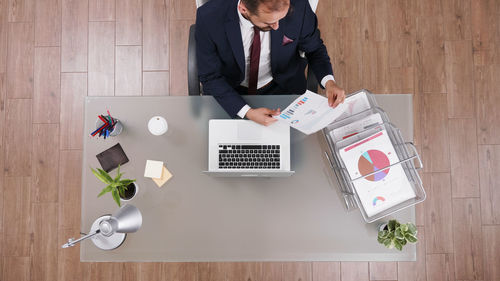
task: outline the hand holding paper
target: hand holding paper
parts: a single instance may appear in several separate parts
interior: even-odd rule
[[[300,131],[305,134],[309,135],[322,129],[331,123],[341,115],[345,111],[345,106],[343,103],[334,108],[330,107],[328,103],[328,99],[311,91],[307,91],[293,102],[277,116],[274,116],[278,121],[287,123],[290,126]]]

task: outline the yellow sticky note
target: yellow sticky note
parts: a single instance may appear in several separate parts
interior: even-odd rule
[[[168,169],[164,166],[163,165],[162,174],[161,178],[152,178],[153,181],[160,187],[168,181],[173,176]]]

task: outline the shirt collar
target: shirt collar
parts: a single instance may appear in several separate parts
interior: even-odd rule
[[[241,0],[239,0],[237,6],[237,12],[240,20],[240,24],[244,27],[249,29],[254,27],[252,26],[254,26],[252,22],[248,20],[244,17],[243,16],[240,12],[238,8],[239,4],[240,4]]]

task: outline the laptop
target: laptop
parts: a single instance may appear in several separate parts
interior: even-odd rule
[[[266,127],[249,120],[214,119],[209,121],[208,171],[204,172],[210,175],[217,177],[284,177],[291,176],[295,172],[290,170],[290,126],[278,122]]]

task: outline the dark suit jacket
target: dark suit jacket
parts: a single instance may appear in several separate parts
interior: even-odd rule
[[[195,38],[196,42],[198,70],[199,78],[202,84],[204,94],[213,96],[232,118],[236,117],[237,113],[246,103],[243,99],[235,90],[245,78],[245,71],[244,52],[237,8],[238,0],[211,0],[197,10]],[[303,94],[306,89],[305,70],[306,62],[299,54],[299,50],[304,51],[310,66],[316,76],[320,81],[325,75],[333,74],[329,56],[317,28],[317,19],[307,0],[290,0],[293,11],[279,22],[279,30],[271,30],[271,68],[274,81],[289,94]],[[284,36],[294,41],[287,44],[283,43]]]

